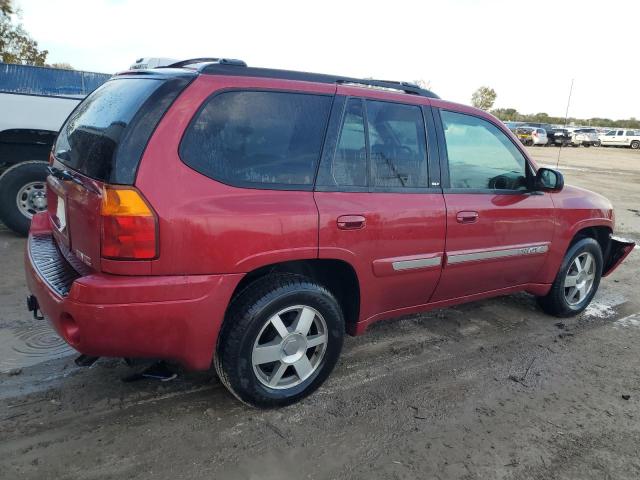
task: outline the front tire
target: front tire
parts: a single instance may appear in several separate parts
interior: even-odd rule
[[[27,161],[15,165],[6,170],[0,177],[0,220],[9,228],[20,235],[27,236],[32,216],[36,213],[46,210],[47,206],[46,199],[46,191],[47,163],[40,161]]]
[[[538,298],[538,303],[545,312],[556,317],[567,317],[574,316],[584,311],[591,301],[597,291],[602,273],[603,261],[601,248],[597,241],[592,238],[582,238],[569,248],[550,291],[546,296]]]
[[[289,274],[277,274],[261,278],[242,291],[232,302],[225,319],[214,361],[215,368],[223,384],[241,401],[253,407],[262,408],[280,407],[293,403],[309,395],[319,387],[333,370],[341,352],[344,334],[344,320],[342,311],[335,297],[324,287],[302,276]]]

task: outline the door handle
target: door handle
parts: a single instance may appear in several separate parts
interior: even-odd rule
[[[469,223],[473,223],[477,222],[479,216],[478,212],[474,211],[460,211],[462,212],[458,212],[456,218],[459,223],[467,224]]]
[[[343,215],[337,218],[337,225],[339,229],[344,230],[355,230],[364,228],[366,225],[366,220],[364,216],[360,215]]]

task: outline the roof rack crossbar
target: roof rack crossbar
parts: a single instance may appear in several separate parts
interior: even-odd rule
[[[279,79],[325,83],[362,85],[396,90],[425,97],[434,98],[441,98],[429,90],[421,88],[417,85],[409,82],[379,80],[371,79],[362,79],[313,73],[295,71],[249,67],[239,69],[236,65],[225,64],[221,63],[209,63],[198,70],[205,74],[237,76],[237,75],[258,77],[263,78],[275,78]]]

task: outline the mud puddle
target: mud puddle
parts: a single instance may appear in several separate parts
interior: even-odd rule
[[[22,368],[32,366],[42,362],[75,354],[76,352],[64,342],[46,321],[36,324],[23,325],[13,328],[0,328],[0,373],[5,373],[17,368]]]

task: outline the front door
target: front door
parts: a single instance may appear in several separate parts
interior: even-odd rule
[[[441,151],[443,158],[443,177],[444,195],[447,211],[446,258],[440,282],[431,301],[442,301],[537,282],[553,237],[554,225],[554,209],[550,194],[529,190],[533,171],[522,152],[501,128],[488,120],[472,115],[439,109],[441,124],[436,113],[436,124],[441,128]]]
[[[360,284],[360,320],[374,320],[404,309],[427,303],[437,284],[440,275],[444,249],[445,225],[445,210],[443,196],[439,189],[429,187],[428,157],[437,158],[437,147],[433,138],[431,152],[427,149],[425,120],[421,106],[378,100],[367,100],[349,95],[363,90],[339,86],[335,104],[345,106],[333,113],[314,194],[319,213],[319,257],[345,260],[355,268]]]

